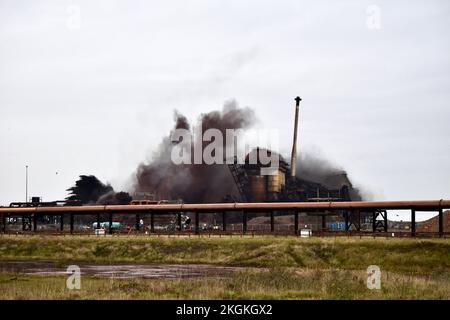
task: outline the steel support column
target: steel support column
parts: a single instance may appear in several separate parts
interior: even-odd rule
[[[385,211],[384,218],[384,232],[387,232],[388,230],[388,224],[387,211]]]
[[[349,211],[345,211],[344,213],[345,223],[345,230],[348,231],[349,229]]]
[[[294,214],[294,231],[295,235],[298,235],[299,225],[299,212],[296,210]]]
[[[222,231],[226,231],[226,213],[224,210],[222,213]]]
[[[195,211],[195,234],[199,234],[200,232],[199,225],[200,227],[199,212],[197,211]]]
[[[416,233],[416,213],[415,209],[412,209],[411,212],[411,236],[414,237],[415,237]]]
[[[70,213],[70,233],[73,234],[74,230],[74,213]]]
[[[22,231],[25,231],[26,227],[25,219],[25,215],[22,215]]]
[[[135,227],[136,231],[139,231],[140,229],[140,216],[141,215],[137,214],[136,215]]]
[[[245,234],[247,231],[247,212],[244,210],[242,211],[243,215],[242,213],[243,219],[243,233]]]
[[[2,214],[2,223],[3,233],[6,233],[6,214]]]
[[[37,230],[37,215],[35,212],[33,215],[33,232],[36,232]]]
[[[372,232],[375,233],[376,231],[376,217],[377,219],[376,211],[372,211]]]
[[[156,232],[155,231],[154,226],[154,214],[155,213],[151,212],[150,217],[150,228],[152,233]]]
[[[357,231],[360,231],[361,229],[361,210],[357,210],[357,215],[356,215],[358,220],[357,223],[358,221],[357,227]]]
[[[274,211],[270,211],[270,230],[273,234],[274,230]]]
[[[177,216],[177,225],[178,231],[181,231],[181,213],[178,213]]]
[[[100,215],[101,214],[97,213],[96,220],[97,222],[96,229],[100,229]]]
[[[438,215],[439,221],[439,234],[441,238],[443,235],[444,230],[443,217],[443,210],[441,207],[439,210],[439,217]]]
[[[113,213],[109,213],[109,234],[112,234],[113,232],[113,227],[112,229],[113,221]]]

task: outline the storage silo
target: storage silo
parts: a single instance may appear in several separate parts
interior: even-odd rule
[[[249,189],[251,197],[251,201],[254,202],[262,202],[266,200],[267,195],[266,180],[266,176],[256,175],[250,175],[249,178]]]

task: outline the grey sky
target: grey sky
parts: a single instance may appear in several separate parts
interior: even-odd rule
[[[449,198],[450,184],[450,2],[446,1],[304,1],[75,1],[28,1],[0,0],[0,205],[25,199],[25,164],[30,166],[29,194],[42,196],[46,200],[62,199],[79,174],[95,174],[118,189],[125,188],[138,163],[146,159],[172,125],[173,109],[178,110],[193,121],[200,113],[221,108],[225,100],[234,98],[242,105],[254,108],[259,119],[258,128],[280,129],[281,149],[289,154],[292,132],[294,96],[302,96],[299,151],[317,152],[347,170],[353,181],[376,200]],[[381,29],[371,29],[366,26],[369,4],[380,9]],[[78,25],[77,9],[81,13]]]

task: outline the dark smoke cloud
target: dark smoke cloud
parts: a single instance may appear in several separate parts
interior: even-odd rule
[[[234,195],[238,193],[234,180],[227,165],[212,165],[200,164],[178,165],[174,164],[171,159],[171,152],[175,143],[171,141],[170,137],[174,129],[184,129],[191,130],[192,126],[182,114],[175,112],[174,117],[175,124],[170,134],[166,136],[153,154],[151,161],[139,165],[134,176],[133,192],[146,192],[153,193],[158,200],[168,199],[173,200],[180,199],[187,203],[223,202],[226,195]],[[300,153],[297,166],[299,178],[320,183],[329,188],[340,188],[344,183],[351,188],[355,200],[359,198],[358,192],[353,190],[345,171],[324,158],[312,153]],[[221,111],[214,111],[202,114],[195,125],[202,125],[202,133],[211,127],[220,130],[225,138],[226,129],[248,129],[257,121],[253,110],[249,108],[240,108],[235,100],[226,103]],[[186,145],[182,147],[192,149],[192,145]]]
[[[175,124],[174,129],[184,129],[189,130],[190,128],[190,126],[186,117],[177,111],[174,112],[174,116]]]
[[[310,152],[301,152],[297,160],[297,167],[296,176],[301,179],[319,183],[330,189],[339,189],[344,185],[348,185],[350,194],[352,200],[361,200],[364,198],[359,190],[353,186],[353,185],[345,170],[341,167],[327,159],[324,156],[317,152]]]
[[[165,137],[154,154],[151,162],[140,164],[136,172],[134,190],[140,192],[153,192],[158,199],[181,199],[186,203],[205,202],[220,202],[228,194],[236,194],[237,190],[227,165],[208,165],[204,164],[176,165],[171,161],[171,153],[173,145],[169,136]],[[197,125],[201,125],[203,132],[211,128],[219,129],[225,138],[226,129],[248,129],[254,124],[256,118],[253,109],[239,107],[236,101],[232,100],[226,103],[221,111],[214,111],[200,115]],[[174,129],[182,128],[187,130],[191,127],[184,116],[175,111],[175,124]]]
[[[298,177],[303,179],[312,181],[320,183],[324,183],[328,176],[338,174],[344,172],[342,168],[328,160],[318,153],[314,152],[303,152],[298,155],[297,161],[297,170],[296,172]]]
[[[103,195],[97,200],[96,204],[107,205],[124,205],[128,204],[132,201],[132,197],[127,192],[119,191],[121,192],[116,192],[113,190]]]
[[[93,175],[80,175],[74,186],[68,189],[69,194],[66,200],[78,201],[82,204],[100,204],[104,205],[109,204],[129,204],[132,199],[130,195],[126,192],[115,192],[111,185],[101,182],[98,178]]]
[[[169,135],[165,137],[153,154],[151,161],[139,165],[134,176],[133,192],[154,193],[156,200],[175,200],[180,199],[188,203],[223,202],[227,195],[238,195],[236,185],[227,165],[218,165],[195,164],[177,165],[172,162],[171,155],[173,147],[177,144],[190,149],[193,156],[193,146],[187,142],[172,142],[170,137],[175,129],[182,129],[191,130],[192,126],[185,116],[175,111],[174,116],[174,126]],[[354,189],[344,170],[317,153],[309,152],[300,152],[297,165],[297,177],[301,179],[319,183],[330,189],[339,189],[344,185],[349,186],[352,199],[357,200],[361,198],[358,190]],[[111,186],[102,182],[94,176],[82,175],[72,188],[68,189],[69,193],[68,200],[78,200],[84,204],[127,204],[133,199],[127,192],[115,192]],[[195,126],[202,126],[202,133],[211,128],[220,130],[225,138],[227,129],[248,129],[256,122],[255,112],[249,108],[240,108],[234,100],[226,103],[221,111],[217,111],[201,114]],[[203,147],[210,143],[204,142]],[[202,139],[196,135],[195,139]]]
[[[65,199],[70,200],[75,200],[79,201],[83,204],[87,204],[96,203],[101,196],[105,194],[113,191],[113,188],[109,185],[102,183],[99,179],[92,175],[80,175],[74,186],[66,190],[69,192],[69,196]]]

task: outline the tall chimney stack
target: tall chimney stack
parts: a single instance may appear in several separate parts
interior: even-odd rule
[[[299,104],[301,100],[301,98],[297,96],[295,99],[296,103],[295,117],[294,130],[294,134],[292,151],[291,158],[291,177],[295,177],[296,175],[296,171],[297,151],[297,140],[298,122]]]

